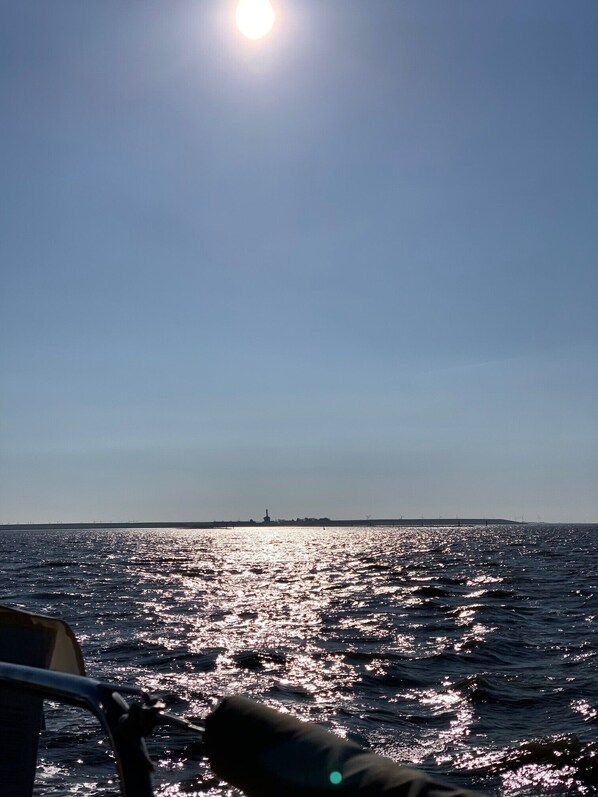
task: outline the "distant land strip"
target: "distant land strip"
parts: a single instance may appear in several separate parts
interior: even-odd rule
[[[321,526],[332,527],[412,526],[452,526],[457,527],[499,525],[525,525],[525,523],[508,519],[496,518],[421,518],[333,520],[329,518],[298,518],[294,520],[272,519],[266,522],[246,521],[220,521],[198,522],[142,522],[38,523],[0,524],[0,530],[71,529],[112,529],[116,528],[129,529],[157,528],[194,529],[234,528],[253,527],[286,527],[290,526],[307,527]]]

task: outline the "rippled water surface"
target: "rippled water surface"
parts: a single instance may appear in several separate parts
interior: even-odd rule
[[[399,761],[421,767],[445,779],[498,795],[598,795],[598,673],[597,646],[598,586],[597,527],[516,527],[476,528],[275,528],[203,530],[73,530],[0,533],[1,602],[60,617],[71,624],[81,643],[90,676],[138,685],[163,697],[174,713],[194,717],[205,716],[216,697],[240,692],[315,721]],[[117,794],[111,759],[94,720],[79,712],[50,705],[40,749],[37,795]],[[161,734],[151,745],[157,765],[156,794],[236,795],[209,772],[193,736]]]

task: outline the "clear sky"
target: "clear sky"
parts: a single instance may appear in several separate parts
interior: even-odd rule
[[[273,517],[524,516],[526,520],[598,521],[598,3],[594,0],[276,0],[276,26],[261,42],[245,40],[234,27],[235,0],[0,0],[0,521],[201,520]]]

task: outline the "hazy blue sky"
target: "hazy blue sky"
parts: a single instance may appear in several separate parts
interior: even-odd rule
[[[258,44],[241,38],[234,26],[235,0],[0,0],[0,521],[226,519],[299,516],[483,515],[581,521],[598,520],[598,2],[564,0],[277,0],[277,26]]]

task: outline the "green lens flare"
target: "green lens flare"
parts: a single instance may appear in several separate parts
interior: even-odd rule
[[[334,771],[330,773],[329,778],[330,782],[334,785],[339,785],[342,781],[342,776],[340,772],[338,771]]]

